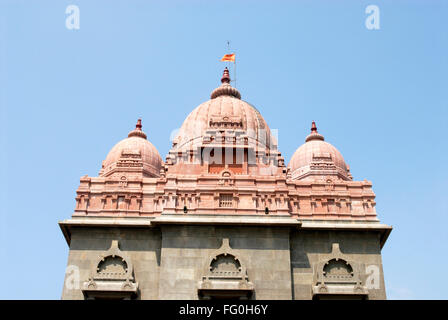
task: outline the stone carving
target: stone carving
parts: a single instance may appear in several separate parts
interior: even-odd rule
[[[123,175],[123,177],[122,175],[119,182],[119,186],[123,188],[127,187],[128,181],[127,182],[127,177]]]
[[[219,181],[218,182],[219,185],[227,185],[231,186],[234,185],[234,177],[233,173],[229,170],[222,170],[220,173],[221,177]]]
[[[88,210],[89,202],[89,195],[87,194],[77,194],[79,195],[75,198],[76,202],[76,210],[80,211],[84,211]]]
[[[335,184],[332,178],[331,177],[327,177],[326,180],[325,190],[328,191],[334,191],[335,187]]]
[[[118,240],[113,240],[110,249],[101,256],[95,264],[95,268],[92,272],[88,280],[84,282],[82,291],[87,299],[98,298],[114,298],[129,299],[136,296],[138,288],[138,283],[136,283],[133,274],[133,268],[131,260],[119,249]]]
[[[250,297],[254,289],[253,283],[249,282],[245,266],[230,246],[228,238],[224,238],[221,247],[211,255],[206,265],[202,279],[199,283],[198,288],[198,293],[201,298],[224,297],[246,299]]]
[[[336,170],[336,165],[335,167],[334,161],[330,153],[313,153],[312,160],[310,164],[310,169],[313,170]]]
[[[349,263],[346,261],[342,259],[336,259],[338,258],[330,260],[326,263],[323,269],[323,275],[326,280],[335,279],[352,279],[353,277],[353,270]]]
[[[210,118],[209,123],[209,127],[212,128],[219,129],[242,129],[243,127],[243,122],[241,117],[240,116],[220,115],[212,115]]]
[[[233,195],[231,194],[220,194],[219,197],[219,207],[224,208],[233,208]]]
[[[139,150],[126,149],[122,150],[121,155],[116,165],[118,167],[143,167],[143,163],[140,150]]]
[[[358,295],[367,297],[368,293],[367,287],[363,285],[361,278],[360,266],[341,253],[338,243],[333,243],[332,247],[332,251],[327,258],[323,260],[315,266],[315,285],[313,288],[313,296],[324,295]]]
[[[221,254],[215,258],[211,264],[210,269],[211,274],[214,276],[228,277],[226,276],[235,277],[239,277],[241,274],[241,266],[238,260],[232,255]]]
[[[98,266],[97,270],[97,274],[103,278],[120,278],[125,277],[127,270],[127,263],[123,258],[115,256],[108,256],[101,261]]]

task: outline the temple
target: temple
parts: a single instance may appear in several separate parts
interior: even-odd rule
[[[287,165],[278,148],[277,142],[266,121],[255,107],[241,99],[240,92],[232,84],[226,67],[219,87],[212,91],[210,99],[197,107],[185,119],[164,162],[145,132],[140,119],[128,136],[113,147],[103,162],[98,177],[82,176],[77,192],[75,209],[72,218],[58,222],[69,246],[68,264],[62,295],[62,299],[326,299],[386,299],[381,250],[393,228],[379,222],[375,208],[375,198],[371,181],[355,181],[341,153],[320,134],[314,121],[308,134]]]

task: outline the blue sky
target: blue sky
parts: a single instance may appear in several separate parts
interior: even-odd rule
[[[208,99],[211,91],[218,86],[224,65],[219,59],[227,52],[227,39],[237,56],[237,86],[244,99],[258,108],[272,129],[279,129],[279,147],[287,162],[309,132],[311,120],[315,120],[320,133],[341,151],[355,179],[373,181],[380,221],[395,227],[383,250],[383,261],[388,298],[394,299],[447,299],[448,278],[438,275],[448,263],[448,202],[445,192],[448,179],[447,159],[448,81],[448,1],[152,1],[23,1],[1,0],[0,5],[0,248],[2,274],[7,275],[0,288],[0,299],[60,299],[69,249],[56,222],[70,217],[74,208],[75,191],[82,175],[96,176],[108,151],[134,127],[137,118],[142,118],[145,131],[164,159],[170,147],[170,135],[196,106]],[[367,30],[365,8],[372,3],[380,8],[380,30]],[[65,9],[72,3],[80,8],[80,30],[67,30]]]

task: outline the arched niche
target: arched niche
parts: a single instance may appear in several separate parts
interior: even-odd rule
[[[314,274],[313,299],[361,299],[363,300],[368,298],[368,289],[363,283],[361,275],[361,269],[359,264],[351,260],[341,252],[338,243],[333,243],[332,248],[332,252],[319,262],[315,267]]]
[[[230,299],[248,299],[253,296],[254,288],[253,284],[249,281],[244,263],[230,247],[228,238],[224,238],[221,247],[210,256],[204,268],[202,279],[198,284],[198,295],[200,299],[219,299],[223,298]]]
[[[242,276],[241,272],[242,268],[241,269],[241,264],[237,258],[231,254],[227,254],[223,253],[215,257],[212,261],[210,265],[210,273],[215,276],[232,277],[232,276],[236,277],[240,277]]]
[[[325,280],[330,281],[328,280],[347,279],[353,279],[354,276],[353,269],[349,263],[345,259],[335,258],[328,261],[324,264],[323,271],[323,276]]]
[[[138,283],[136,283],[133,274],[133,266],[129,257],[127,257],[125,253],[120,250],[118,240],[113,240],[110,249],[100,256],[94,265],[94,267],[88,280],[84,282],[82,290],[86,299],[131,299],[137,297]]]

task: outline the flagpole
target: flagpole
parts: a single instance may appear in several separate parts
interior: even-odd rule
[[[234,85],[236,89],[236,54],[234,51],[235,57],[233,63],[234,61]],[[227,48],[228,54],[231,54],[230,47],[230,40],[227,40]]]
[[[236,84],[236,54],[235,52],[234,67],[234,74],[235,88],[237,87]]]
[[[230,42],[231,41],[227,40],[227,48],[228,54],[225,55],[221,60],[221,61],[225,61],[229,63],[228,66],[230,69],[230,62],[233,60],[229,60],[227,56],[229,56],[233,55],[234,68],[234,85],[236,89],[236,54],[235,52],[232,54],[230,50]]]

